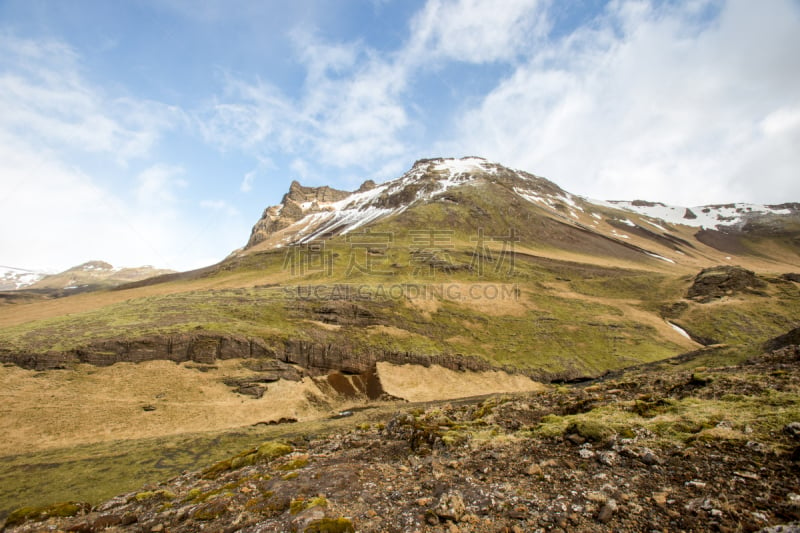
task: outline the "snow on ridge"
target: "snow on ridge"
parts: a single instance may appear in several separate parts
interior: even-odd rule
[[[713,229],[719,226],[731,226],[741,223],[747,215],[758,214],[769,214],[782,215],[791,214],[791,209],[778,209],[765,205],[745,203],[700,206],[692,207],[672,206],[661,203],[652,203],[624,201],[607,201],[587,199],[587,201],[596,205],[633,212],[643,216],[664,221],[671,224],[679,224],[706,229]],[[659,225],[650,223],[662,230]]]
[[[482,158],[474,157],[467,157],[460,159],[443,159],[434,164],[434,169],[440,171],[445,170],[449,172],[451,176],[477,171],[485,172],[489,172],[491,163]],[[496,169],[492,168],[491,170],[496,172]]]
[[[341,234],[347,234],[370,222],[389,215],[402,212],[418,201],[427,200],[446,191],[450,188],[471,181],[475,172],[497,174],[497,165],[482,158],[474,157],[466,157],[461,159],[441,159],[427,160],[424,164],[416,165],[401,177],[381,184],[370,190],[354,192],[342,199],[334,202],[317,203],[317,207],[321,210],[310,213],[293,224],[294,227],[309,228],[308,234],[302,228],[298,234],[302,237],[296,241],[303,244],[312,241],[333,230]],[[433,165],[433,172],[444,174],[435,180],[436,189],[427,191],[419,191],[414,199],[406,205],[394,208],[376,206],[375,202],[384,193],[391,194],[400,191],[428,173],[429,165]],[[306,202],[300,205],[304,212],[313,206],[313,202]]]
[[[0,266],[0,290],[18,290],[29,286],[40,280],[47,275],[46,273],[13,267]]]

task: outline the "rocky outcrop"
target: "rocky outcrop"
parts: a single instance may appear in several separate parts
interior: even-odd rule
[[[331,188],[327,186],[319,187],[305,187],[296,181],[292,181],[289,191],[282,199],[281,204],[267,208],[260,219],[253,228],[247,246],[249,248],[265,240],[273,233],[287,227],[309,214],[331,210],[326,204],[347,198],[352,193]],[[374,188],[375,183],[369,181],[364,183],[359,191]]]
[[[333,370],[351,374],[358,374],[372,370],[377,362],[386,362],[400,365],[409,364],[425,366],[438,365],[451,370],[462,371],[475,371],[504,370],[510,373],[520,373],[518,369],[494,366],[482,359],[476,357],[457,354],[423,354],[391,351],[387,350],[366,352],[344,344],[326,344],[294,339],[289,339],[278,351],[278,358],[284,362],[299,365],[316,374],[325,374]]]
[[[7,350],[0,351],[0,362],[12,363],[24,368],[40,370],[65,368],[74,363],[86,363],[98,366],[108,366],[121,362],[138,363],[153,360],[170,360],[178,363],[190,361],[203,364],[212,364],[218,359],[252,359],[256,364],[250,368],[279,379],[298,380],[306,373],[312,376],[323,376],[335,371],[353,375],[373,372],[377,362],[387,362],[400,365],[413,364],[428,367],[434,364],[455,371],[476,371],[503,370],[510,373],[520,373],[519,369],[495,366],[480,358],[458,354],[426,354],[385,350],[367,350],[345,343],[328,343],[289,338],[272,346],[263,340],[231,335],[207,333],[195,333],[145,337],[137,339],[96,341],[84,347],[67,352],[23,353]],[[536,379],[546,379],[553,376],[535,375]]]
[[[73,352],[77,361],[100,366],[104,366],[120,362],[139,362],[158,359],[169,360],[177,362],[192,361],[200,363],[212,363],[218,359],[271,357],[274,353],[263,341],[236,336],[205,333],[146,337],[133,340],[114,340],[98,341]]]
[[[77,349],[64,352],[51,351],[44,353],[19,352],[8,349],[0,351],[0,361],[15,364],[22,367],[40,370],[63,368],[75,363],[86,363],[98,366],[107,366],[121,362],[136,363],[153,360],[169,360],[177,362],[191,361],[209,364],[219,359],[248,358],[266,358],[275,359],[275,352],[260,339],[251,339],[239,336],[207,333],[188,333],[171,335],[157,335],[125,340],[106,340],[96,341]],[[278,365],[273,371],[283,371],[285,365]]]
[[[800,345],[800,327],[791,330],[784,334],[769,340],[763,346],[764,351],[772,351],[781,349],[790,346],[796,346]]]
[[[686,297],[705,303],[715,299],[744,292],[758,293],[757,289],[763,288],[766,284],[753,272],[737,266],[717,266],[704,269],[696,276],[693,283],[688,290]]]
[[[781,525],[800,516],[798,457],[800,453],[800,420],[791,412],[779,417],[758,399],[774,391],[791,398],[800,385],[795,354],[755,358],[744,365],[717,367],[704,370],[652,368],[629,372],[585,386],[561,387],[542,392],[408,406],[393,405],[391,410],[340,413],[344,420],[294,426],[279,434],[283,439],[246,447],[209,467],[207,455],[197,454],[202,471],[184,472],[158,484],[150,484],[91,507],[70,502],[46,507],[23,507],[10,513],[5,530],[20,533],[47,531],[192,532],[203,531],[236,531],[247,533],[270,531],[362,532],[409,531],[475,533],[489,531],[795,531],[797,527]]]

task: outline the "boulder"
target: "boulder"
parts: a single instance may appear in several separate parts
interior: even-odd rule
[[[723,265],[703,269],[695,278],[687,293],[688,298],[704,303],[723,297],[745,292],[760,294],[757,290],[767,285],[752,271],[736,266]]]

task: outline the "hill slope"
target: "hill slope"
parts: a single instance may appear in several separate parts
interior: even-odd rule
[[[224,531],[373,532],[399,530],[434,532],[533,531],[539,528],[575,531],[794,531],[776,526],[800,518],[800,502],[795,492],[800,479],[797,468],[800,457],[800,417],[797,368],[800,346],[791,345],[751,358],[743,364],[718,368],[642,368],[579,387],[562,388],[535,395],[509,395],[465,402],[421,405],[324,434],[296,434],[290,439],[268,441],[200,470],[120,495],[97,506],[76,502],[20,509],[8,516],[8,531],[41,531],[44,527],[72,531],[98,531],[110,526],[116,531]]]
[[[91,501],[133,488],[154,475],[173,475],[222,455],[216,443],[255,438],[253,424],[295,424],[326,425],[319,421],[351,407],[393,409],[397,398],[422,400],[509,391],[542,390],[541,382],[584,380],[699,350],[714,365],[733,363],[760,352],[763,342],[800,326],[800,284],[796,206],[744,207],[709,209],[704,227],[655,218],[663,206],[592,201],[566,192],[550,181],[476,158],[419,161],[404,177],[379,185],[367,182],[354,193],[292,184],[281,205],[269,208],[254,228],[248,245],[216,265],[48,300],[8,299],[0,311],[0,378],[6,385],[0,455],[12,455],[0,496],[0,514],[23,495],[41,502],[65,495],[66,485],[45,486],[24,472],[41,468],[70,481],[69,489]],[[106,267],[91,265],[69,276],[90,275]],[[205,451],[178,450],[188,441]],[[114,449],[128,450],[122,463]]]

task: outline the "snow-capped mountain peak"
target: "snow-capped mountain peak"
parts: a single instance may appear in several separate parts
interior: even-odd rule
[[[9,290],[18,290],[33,284],[45,277],[47,273],[43,272],[19,268],[4,266],[0,266],[0,290],[6,291]]]
[[[727,227],[739,227],[753,218],[771,215],[791,215],[800,211],[800,205],[796,204],[766,205],[746,203],[723,204],[689,207],[673,206],[658,202],[649,202],[640,200],[630,201],[607,201],[589,200],[595,204],[630,211],[649,218],[659,219],[669,224],[679,224],[704,229],[715,229]]]

